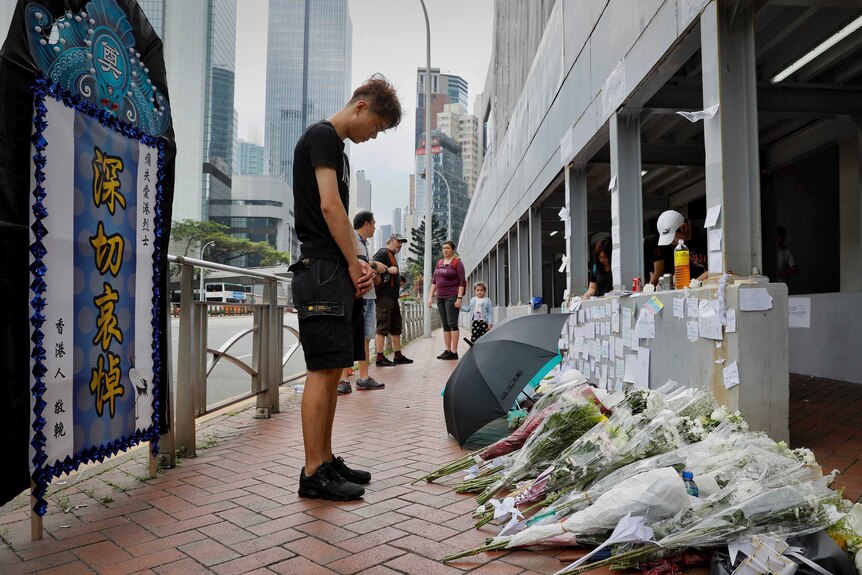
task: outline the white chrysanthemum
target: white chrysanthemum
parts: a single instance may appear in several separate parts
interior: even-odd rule
[[[711,413],[710,418],[714,421],[719,423],[725,419],[727,415],[726,408],[722,407],[717,408]]]

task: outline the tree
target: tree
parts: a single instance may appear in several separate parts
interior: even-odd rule
[[[407,263],[412,277],[420,276],[423,272],[425,253],[425,221],[424,218],[418,228],[411,229],[411,241],[409,244],[409,252],[415,256],[408,258]],[[442,256],[442,244],[446,239],[447,232],[436,216],[432,214],[432,267]]]
[[[233,260],[247,255],[259,260],[260,265],[267,266],[273,266],[290,262],[291,256],[289,252],[278,251],[268,242],[255,242],[250,240],[231,237],[229,227],[213,221],[198,221],[188,219],[173,223],[171,233],[172,241],[183,249],[182,256],[188,256],[191,250],[195,250],[191,255],[195,257],[199,257],[201,247],[213,241],[210,251],[212,260],[224,263],[229,263]]]

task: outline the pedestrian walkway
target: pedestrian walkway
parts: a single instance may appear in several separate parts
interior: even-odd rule
[[[387,384],[386,390],[359,392],[340,397],[334,436],[335,451],[354,466],[371,470],[375,477],[363,501],[347,503],[302,500],[295,494],[303,453],[297,394],[288,386],[282,390],[282,412],[267,420],[254,420],[251,407],[222,414],[199,425],[197,458],[182,460],[178,468],[161,472],[156,479],[146,480],[145,450],[88,469],[53,487],[43,541],[30,542],[29,510],[25,507],[0,514],[0,534],[7,544],[0,547],[0,572],[4,575],[97,573],[101,575],[146,574],[343,574],[516,574],[553,573],[579,553],[560,549],[490,553],[445,565],[439,560],[448,553],[482,544],[497,528],[474,529],[469,513],[476,507],[473,497],[453,493],[445,484],[409,484],[425,473],[463,453],[446,433],[439,394],[455,363],[436,360],[442,339],[438,332],[432,340],[419,339],[404,350],[416,364],[372,370],[372,375]],[[812,446],[825,468],[842,466],[847,473],[840,480],[854,500],[862,494],[862,421],[862,386],[793,377],[791,425],[793,444]]]

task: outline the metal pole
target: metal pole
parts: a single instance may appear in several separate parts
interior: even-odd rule
[[[181,285],[181,304],[178,349],[178,374],[175,390],[175,435],[176,443],[175,447],[185,457],[194,457],[196,453],[195,426],[195,366],[199,342],[195,340],[194,320],[193,275],[194,267],[185,263],[182,268]]]
[[[432,268],[432,181],[431,111],[431,57],[430,24],[427,9],[424,0],[420,0],[425,18],[426,28],[426,65],[425,88],[425,110],[426,176],[425,213],[425,249],[424,257],[423,298],[427,298],[430,293]],[[431,338],[431,313],[424,313],[424,337]]]
[[[205,270],[202,268],[200,268],[199,287],[199,301],[206,301],[205,295],[205,276]],[[203,260],[204,254],[205,249],[211,245],[215,243],[215,241],[210,241],[201,248],[200,255],[200,259]]]

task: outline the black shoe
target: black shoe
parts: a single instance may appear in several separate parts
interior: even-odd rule
[[[459,358],[458,354],[456,353],[450,353],[450,355],[446,358],[444,359],[451,360],[458,360]]]
[[[397,362],[394,362],[385,357],[384,356],[382,360],[378,359],[376,362],[376,366],[379,367],[384,367],[395,366]]]
[[[336,501],[349,501],[361,498],[365,492],[364,488],[343,478],[336,470],[333,461],[321,464],[316,472],[309,477],[305,475],[305,467],[301,470],[298,495],[302,497],[315,499],[320,498]]]
[[[437,356],[437,359],[447,359],[448,355],[452,353],[448,350],[445,350],[443,353]]]
[[[377,381],[371,377],[366,378],[368,379],[357,379],[356,386],[358,390],[376,390],[385,388],[385,384],[381,383]]]
[[[349,468],[341,457],[335,457],[333,461],[330,464],[334,470],[336,470],[339,475],[348,481],[355,484],[368,484],[371,480],[371,475],[369,472],[361,470],[356,470]]]
[[[403,355],[398,356],[397,354],[394,358],[394,363],[397,364],[411,364],[415,362],[411,359],[410,359]]]

